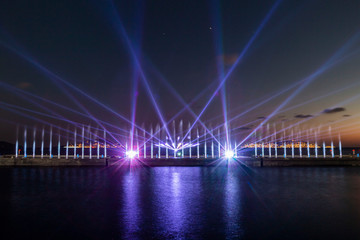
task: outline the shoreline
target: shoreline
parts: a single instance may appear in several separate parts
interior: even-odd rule
[[[0,158],[0,167],[25,167],[29,166],[38,167],[48,167],[95,166],[101,167],[114,165],[119,166],[145,166],[149,167],[172,166],[213,166],[242,165],[250,167],[275,167],[312,166],[342,166],[356,167],[360,166],[360,158],[353,156],[345,156],[341,158],[337,157],[333,158],[329,156],[325,158],[321,157],[317,158],[313,157],[278,158],[260,157],[249,157],[226,160],[217,158],[213,159],[209,158],[205,159],[188,158],[176,159],[148,159],[132,160],[116,158],[103,158],[99,159],[93,158],[75,159],[71,158],[67,159],[63,158],[58,159],[57,157],[51,158],[34,158],[30,157],[26,158],[18,157],[4,156]]]

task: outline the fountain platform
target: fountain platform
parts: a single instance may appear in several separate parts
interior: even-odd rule
[[[309,157],[281,158],[257,157],[230,159],[230,160],[206,158],[186,158],[152,159],[136,159],[132,160],[116,158],[103,158],[99,159],[93,158],[76,159],[70,158],[38,158],[27,157],[27,158],[20,157],[16,158],[10,155],[0,157],[0,167],[24,167],[28,166],[51,167],[58,167],[62,166],[66,167],[71,166],[97,166],[99,167],[116,165],[117,166],[146,166],[150,167],[165,166],[220,166],[232,165],[234,166],[265,167],[282,167],[305,166],[360,166],[360,158],[354,156],[332,157],[321,158]]]

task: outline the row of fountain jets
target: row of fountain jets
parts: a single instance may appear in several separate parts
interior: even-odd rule
[[[142,146],[139,145],[139,137],[136,129],[135,135],[133,147],[128,147],[127,143],[123,147],[122,154],[117,154],[125,157],[152,158],[169,158],[170,154],[172,158],[185,157],[185,149],[187,149],[187,158],[212,158],[231,157],[235,158],[239,157],[239,152],[245,148],[237,146],[235,141],[234,147],[228,146],[221,146],[220,142],[214,142],[212,138],[210,145],[208,143],[205,130],[205,140],[201,148],[199,131],[197,128],[197,138],[191,142],[191,131],[187,138],[187,143],[183,142],[182,135],[176,138],[175,127],[174,128],[174,139],[170,145],[167,137],[164,145],[160,140],[156,144],[152,137],[144,141]],[[70,154],[69,149],[73,148],[72,154],[74,159],[79,158],[83,159],[86,157],[90,159],[94,157],[98,159],[103,158],[107,158],[107,151],[108,145],[106,141],[106,131],[103,132],[103,145],[98,141],[93,144],[91,140],[90,127],[89,130],[89,146],[87,147],[89,151],[87,156],[85,156],[85,129],[83,126],[82,131],[82,141],[79,148],[76,143],[77,133],[75,128],[74,135],[74,144],[69,146],[69,140],[66,140],[66,144],[63,148],[65,149],[65,158],[68,159]],[[280,146],[276,141],[273,143],[255,143],[250,146],[254,149],[254,157],[265,157],[265,149],[268,148],[268,157],[278,157],[278,149],[283,148],[283,153],[281,157],[288,158],[287,147],[290,145],[285,142]],[[21,156],[25,158],[28,157],[27,134],[27,130],[25,127],[24,132],[24,145],[23,154],[20,155],[18,138],[16,141],[15,148],[15,158]],[[315,157],[318,158],[321,154],[325,159],[326,155],[326,145],[324,141],[321,147],[315,140]],[[311,158],[310,147],[310,141],[304,143],[300,141],[298,147],[299,157],[303,157],[303,144],[306,146],[306,156]],[[49,151],[47,156],[53,159],[53,135],[52,128],[50,128]],[[44,142],[45,132],[43,127],[41,134],[40,158],[44,158]],[[36,157],[36,131],[35,127],[33,132],[32,153],[32,158]],[[61,159],[61,148],[60,135],[59,133],[57,144],[57,158]],[[291,141],[291,157],[295,159],[295,142]],[[339,139],[339,157],[342,158],[342,149],[341,142]],[[331,157],[335,157],[334,152],[334,145],[331,140]],[[160,130],[154,132],[151,127],[150,136],[154,137]],[[150,154],[147,153],[147,142],[150,141]],[[218,128],[218,135],[220,140],[220,128]],[[162,149],[165,149],[165,154],[162,155]],[[192,149],[197,148],[193,155]],[[272,148],[274,148],[274,155],[272,155]],[[78,154],[77,149],[82,149]],[[144,140],[146,139],[144,130]],[[99,150],[103,147],[103,151]],[[97,151],[93,153],[93,149]],[[201,154],[200,148],[203,150]]]

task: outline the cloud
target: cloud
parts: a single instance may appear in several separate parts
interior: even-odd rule
[[[352,115],[346,114],[344,115],[342,116],[344,117],[350,117]]]
[[[303,114],[299,114],[294,116],[296,117],[294,118],[299,118],[303,119],[306,118],[310,118],[314,116],[312,115],[306,114],[308,115]]]
[[[233,65],[235,63],[239,56],[238,54],[224,54],[219,56],[219,60],[222,61],[224,65]]]
[[[346,109],[342,107],[336,107],[338,108],[326,109],[324,110],[323,113],[328,114],[336,113],[346,111]]]
[[[23,89],[27,89],[27,88],[31,87],[31,83],[27,82],[21,82],[17,84],[16,87]]]

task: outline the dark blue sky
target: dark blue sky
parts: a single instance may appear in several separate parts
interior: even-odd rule
[[[92,114],[102,120],[128,127],[125,123],[93,102],[58,81],[52,79],[19,55],[33,59],[52,72],[128,118],[131,114],[132,88],[137,88],[137,100],[136,123],[159,121],[121,29],[123,25],[156,100],[167,121],[183,107],[164,81],[173,87],[186,102],[191,102],[203,89],[207,89],[200,99],[191,106],[198,115],[218,85],[219,66],[228,71],[274,5],[275,1],[215,1],[172,0],[144,1],[137,0],[121,1],[59,1],[14,1],[0,2],[0,81],[82,112],[81,107],[77,106],[69,94],[88,109]],[[301,1],[284,0],[280,3],[244,55],[226,82],[225,89],[229,117],[234,116],[254,105],[314,73],[334,55],[330,66],[322,73],[317,76],[285,106],[282,110],[327,94],[327,97],[275,115],[269,122],[292,124],[307,115],[315,116],[302,127],[316,127],[334,122],[334,129],[340,128],[353,144],[359,135],[359,129],[349,132],[348,126],[359,121],[357,107],[360,102],[356,97],[360,92],[358,84],[360,75],[359,65],[360,29],[360,1],[322,0]],[[12,141],[16,123],[31,125],[42,124],[1,108],[0,112],[2,121],[0,140]],[[270,114],[297,88],[293,88],[278,98],[272,100],[233,122],[232,125],[240,125]],[[15,94],[2,85],[0,101],[36,111],[49,112]],[[219,93],[204,114],[202,120],[211,122],[215,125],[222,122],[222,117],[209,121],[215,117],[222,116],[221,93]],[[69,119],[87,124],[92,122],[75,114],[45,105]],[[341,106],[345,111],[335,113],[321,114],[322,110]],[[193,122],[191,114],[184,113],[178,117]],[[348,115],[349,120],[343,121],[343,115]],[[342,92],[331,93],[347,87]],[[40,118],[50,122],[50,118]],[[54,120],[54,124],[64,124]]]

